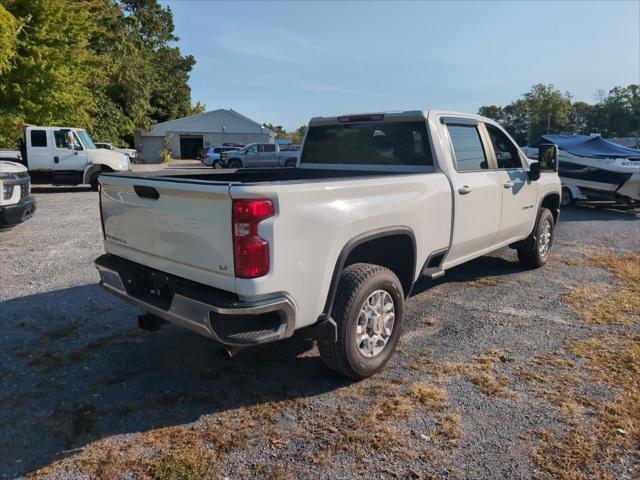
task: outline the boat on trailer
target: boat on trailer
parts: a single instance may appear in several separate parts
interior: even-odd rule
[[[554,143],[559,146],[558,163],[558,172],[562,182],[562,206],[568,206],[576,200],[604,200],[630,204],[640,203],[640,151],[611,142],[598,135],[580,135],[548,134],[542,136],[542,142]],[[537,148],[525,147],[526,155],[537,159]]]

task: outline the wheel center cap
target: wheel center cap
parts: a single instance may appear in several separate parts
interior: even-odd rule
[[[374,321],[374,331],[376,334],[380,334],[382,332],[383,328],[383,317],[381,316],[377,316]]]

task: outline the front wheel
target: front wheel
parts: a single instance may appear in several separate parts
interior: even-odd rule
[[[404,295],[401,283],[395,274],[387,268],[373,264],[359,263],[348,266],[342,273],[332,313],[332,317],[337,325],[337,343],[320,342],[318,346],[322,360],[328,366],[339,373],[355,379],[362,379],[370,376],[381,370],[392,356],[399,339],[403,321]]]
[[[554,219],[550,210],[546,208],[541,209],[535,228],[528,239],[526,239],[521,247],[517,250],[520,263],[524,266],[530,268],[537,268],[543,266],[549,257],[554,238]]]
[[[239,160],[237,159],[233,159],[229,161],[228,166],[229,168],[234,169],[238,169],[243,167],[242,162]]]

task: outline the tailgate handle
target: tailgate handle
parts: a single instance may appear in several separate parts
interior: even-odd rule
[[[155,188],[147,186],[134,185],[134,190],[139,197],[146,198],[154,200],[157,200],[160,196],[158,192]]]

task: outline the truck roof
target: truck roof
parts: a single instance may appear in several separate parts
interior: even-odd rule
[[[424,120],[429,114],[436,115],[443,115],[460,116],[472,118],[483,121],[494,123],[493,121],[480,115],[467,113],[444,110],[430,110],[426,109],[424,110],[390,111],[385,111],[362,113],[354,113],[325,117],[314,117],[310,120],[309,125],[333,124],[336,123],[358,121],[358,119],[376,120],[380,117],[393,120]]]

